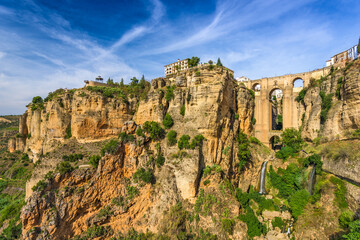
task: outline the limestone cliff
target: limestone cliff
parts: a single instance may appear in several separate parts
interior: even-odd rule
[[[360,59],[349,63],[343,68],[334,69],[328,76],[317,80],[314,79],[306,91],[306,94],[304,98],[305,112],[302,130],[302,136],[305,140],[326,143],[324,142],[349,139],[358,137],[354,131],[360,129],[360,116],[359,112],[360,106]],[[360,173],[360,162],[357,157],[351,156],[352,152],[354,152],[354,148],[345,146],[349,143],[338,143],[329,144],[334,148],[341,152],[333,153],[329,158],[327,152],[323,158],[324,164],[324,169],[337,175],[359,183],[358,177]],[[346,151],[343,155],[339,157],[339,154]],[[339,150],[339,145],[343,147]]]
[[[202,135],[205,139],[201,145],[193,149],[179,151],[177,146],[170,146],[166,138],[159,141],[151,140],[148,132],[143,136],[137,136],[133,141],[122,141],[114,155],[105,155],[95,172],[91,168],[83,167],[70,174],[62,175],[58,174],[46,181],[46,188],[31,195],[22,213],[23,225],[23,234],[26,239],[61,239],[79,235],[93,227],[104,225],[111,227],[112,231],[125,233],[132,228],[143,233],[148,229],[153,232],[161,232],[164,227],[163,223],[164,213],[177,203],[186,201],[194,205],[200,186],[205,187],[200,181],[205,166],[220,166],[222,174],[234,184],[239,185],[240,174],[237,159],[238,145],[236,140],[239,130],[251,134],[254,100],[247,88],[237,84],[232,75],[226,68],[205,66],[165,78],[154,79],[151,84],[151,88],[146,97],[138,103],[134,116],[130,114],[134,111],[133,104],[124,104],[121,100],[105,98],[99,95],[91,95],[86,89],[76,90],[73,96],[66,93],[55,101],[51,101],[44,105],[44,109],[32,111],[30,106],[24,118],[26,123],[22,129],[30,129],[31,137],[26,140],[26,146],[35,153],[44,153],[52,149],[51,141],[65,142],[66,130],[71,127],[72,138],[77,141],[89,141],[115,136],[122,132],[126,134],[133,134],[147,121],[162,122],[166,113],[171,115],[174,124],[170,129],[177,132],[177,136],[189,135],[192,140],[196,135]],[[154,176],[156,183],[150,184],[135,183],[129,179],[140,169],[149,169]],[[258,171],[256,167],[254,175],[248,176],[248,182],[241,184],[242,188],[248,188],[250,183],[256,183],[258,179]],[[166,159],[164,165],[160,166],[153,161],[160,155]],[[244,236],[244,228],[239,225],[234,236]],[[255,157],[251,160],[255,166],[261,166],[262,159]],[[236,201],[228,206],[233,208],[231,215],[236,216],[237,206]],[[136,189],[140,192],[130,197],[128,192]],[[215,223],[210,231],[215,235],[218,228]],[[124,203],[118,204],[114,203],[120,196]],[[210,179],[218,184],[223,178]],[[109,216],[104,216],[103,211],[110,211]],[[44,191],[50,189],[58,189],[54,191]],[[64,106],[58,105],[61,100]],[[54,165],[47,170],[53,170]]]
[[[66,90],[56,97],[44,103],[42,106],[34,108],[34,103],[29,104],[26,112],[20,119],[19,128],[19,132],[22,138],[17,138],[14,149],[29,152],[36,161],[40,156],[53,150],[60,144],[64,143],[66,139],[72,137],[82,142],[101,140],[116,136],[120,133],[124,122],[132,119],[132,114],[135,109],[135,104],[130,103],[126,103],[120,99],[105,97],[98,93],[84,89],[74,90]]]
[[[359,59],[349,63],[345,68],[335,69],[326,77],[319,79],[314,79],[308,88],[304,99],[304,103],[306,111],[304,117],[302,135],[306,140],[313,140],[317,137],[321,137],[324,141],[329,141],[348,138],[350,132],[360,128],[360,114],[358,114],[358,110],[360,107],[360,102],[359,98],[360,92],[360,71],[359,73],[360,63]],[[325,98],[331,99],[330,104],[331,106],[326,112]],[[323,119],[321,122],[321,113],[323,111]]]

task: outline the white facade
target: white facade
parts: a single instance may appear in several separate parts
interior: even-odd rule
[[[164,66],[165,70],[165,76],[175,73],[179,71],[183,71],[188,69],[188,61],[187,59],[181,60],[178,59],[178,61]]]
[[[236,80],[239,82],[245,82],[250,81],[250,79],[244,76],[240,76],[242,77],[238,77]]]

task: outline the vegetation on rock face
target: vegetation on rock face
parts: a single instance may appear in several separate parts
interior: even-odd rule
[[[190,142],[190,136],[188,135],[182,135],[178,141],[178,147],[180,150],[185,149],[191,148],[190,147],[190,145],[189,140]]]
[[[127,133],[123,132],[119,134],[119,137],[120,141],[125,142],[133,142],[135,139],[134,135],[130,134],[125,134]]]
[[[176,131],[172,130],[171,129],[167,135],[168,144],[171,146],[175,145],[177,142],[177,135]]]
[[[320,174],[322,170],[322,166],[323,164],[321,160],[321,156],[317,154],[314,154],[310,156],[305,159],[304,164],[303,162],[304,167],[308,167],[308,166],[313,164],[314,165],[316,166],[316,173],[319,174]]]
[[[169,102],[173,99],[175,95],[174,96],[174,91],[176,87],[174,84],[173,86],[169,87],[171,86],[167,86],[165,97],[165,99]]]
[[[294,99],[298,102],[302,102],[300,103],[305,104],[304,101],[305,96],[307,92],[307,89],[305,88],[303,88],[299,93],[297,97]]]
[[[101,158],[101,156],[97,155],[92,155],[90,158],[89,163],[93,168],[97,168],[100,160]]]
[[[146,183],[153,183],[154,179],[153,173],[149,170],[145,170],[144,168],[139,168],[133,175],[133,179],[135,183],[139,182],[140,180]]]
[[[165,132],[164,129],[162,129],[159,123],[152,121],[146,121],[143,126],[143,131],[149,134],[150,134],[150,138],[154,140],[158,140],[164,137]]]
[[[180,114],[183,116],[185,116],[185,105],[182,105],[180,109]]]
[[[324,124],[327,118],[327,114],[330,109],[332,105],[332,100],[333,94],[325,94],[325,92],[321,91],[320,92],[320,96],[322,101],[321,106],[320,120],[321,124]]]
[[[191,59],[187,59],[188,66],[190,67],[194,67],[198,65],[200,61],[200,58],[198,57],[192,57]]]
[[[38,109],[43,109],[44,107],[43,103],[44,103],[43,99],[39,96],[37,96],[32,99],[32,103],[31,110],[34,111]]]
[[[70,172],[74,170],[74,169],[69,161],[63,161],[61,162],[57,165],[56,170],[57,171],[62,175]]]
[[[69,126],[66,130],[65,135],[66,133],[65,138],[66,139],[70,139],[72,137],[71,130],[71,126]]]
[[[280,151],[276,152],[276,157],[285,160],[289,157],[293,157],[297,155],[297,154],[301,149],[304,143],[302,138],[301,137],[301,133],[300,131],[293,128],[288,128],[290,129],[285,129],[281,135],[281,141],[283,146]]]
[[[101,150],[101,155],[104,156],[105,154],[106,153],[111,154],[115,154],[118,149],[119,145],[119,141],[117,140],[112,140],[106,144]]]
[[[247,135],[241,131],[240,131],[237,138],[238,146],[238,152],[237,154],[239,162],[238,165],[239,172],[241,172],[247,163],[250,161],[251,157],[251,153],[249,149],[249,141]]]
[[[150,84],[149,82],[145,80],[144,76],[141,76],[143,77],[139,80],[135,77],[132,78],[130,84],[126,86],[123,82],[123,80],[119,83],[113,81],[113,79],[109,79],[107,82],[107,86],[89,86],[88,85],[87,90],[100,93],[104,96],[106,97],[113,98],[118,98],[122,99],[124,103],[128,103],[129,102],[128,98],[134,98],[138,101],[139,101],[146,98],[147,94],[150,89]]]
[[[174,122],[170,114],[168,113],[167,113],[164,118],[163,120],[163,124],[166,130],[167,129],[168,129],[172,127],[174,123]]]

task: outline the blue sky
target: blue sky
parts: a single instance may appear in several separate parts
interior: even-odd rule
[[[325,66],[325,61],[335,54],[357,44],[360,33],[360,1],[356,0],[265,0],[210,0],[206,1],[186,0],[181,1],[141,0],[122,1],[78,0],[0,0],[0,115],[24,113],[26,104],[36,95],[46,97],[48,92],[61,88],[78,88],[84,86],[83,79],[93,79],[99,75],[119,81],[122,77],[127,83],[132,76],[140,77],[143,73],[147,80],[164,75],[163,66],[176,60],[194,56],[200,57],[202,62],[213,61],[220,57],[224,65],[235,71],[235,77],[246,76],[252,79],[308,71]]]

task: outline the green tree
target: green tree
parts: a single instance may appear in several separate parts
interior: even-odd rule
[[[214,61],[210,60],[207,62],[211,65],[214,63],[212,62]]]
[[[296,152],[300,151],[303,145],[303,140],[301,137],[301,133],[300,131],[295,129],[296,128],[287,128],[289,129],[285,129],[281,135],[283,145],[286,146],[293,148]]]
[[[220,58],[218,58],[217,63],[216,65],[219,66],[223,66],[222,62],[221,62]]]
[[[146,121],[143,126],[143,131],[148,133],[150,134],[150,138],[154,140],[162,138],[164,135],[165,134],[164,129],[162,129],[159,123],[152,121]]]
[[[124,87],[125,83],[124,85],[124,80],[125,79],[121,78],[120,85],[120,87]]]
[[[146,86],[146,81],[144,76],[143,74],[141,80],[140,78],[140,83],[139,83],[141,88],[144,89]]]
[[[190,59],[188,59],[188,66],[190,67],[194,67],[198,65],[200,61],[200,58],[198,57],[194,57],[194,56]]]
[[[56,169],[56,170],[62,175],[69,172],[73,171],[74,169],[70,163],[71,162],[65,161],[60,162],[57,166]]]
[[[167,134],[168,145],[169,144],[171,146],[175,145],[177,142],[177,135],[176,131],[172,130]]]
[[[39,96],[35,96],[37,97],[33,97],[32,102],[34,104],[39,104],[43,103],[43,99]]]
[[[357,48],[357,54],[360,54],[360,37],[359,40]]]
[[[190,146],[190,142],[189,144],[190,138],[190,136],[188,135],[182,135],[179,140],[178,143],[178,147],[180,150],[184,149],[188,149]]]
[[[174,123],[174,122],[170,114],[168,113],[167,113],[164,118],[163,120],[163,124],[166,130],[167,129],[168,129],[172,127]]]
[[[240,131],[237,138],[238,144],[238,154],[237,152],[239,163],[239,171],[242,171],[243,169],[243,168],[250,159],[251,157],[251,153],[249,149],[249,141],[246,134],[241,131]]]
[[[360,238],[360,220],[357,220],[353,222],[350,225],[350,231],[348,234],[341,236],[344,238],[342,239],[351,240],[359,240]]]
[[[130,85],[134,87],[135,86],[139,83],[139,80],[135,77],[134,77],[130,79],[131,81]]]
[[[185,105],[182,105],[180,109],[180,114],[183,116],[185,116]]]
[[[101,158],[100,156],[96,155],[92,155],[90,158],[89,164],[94,168],[97,168],[100,160]]]

